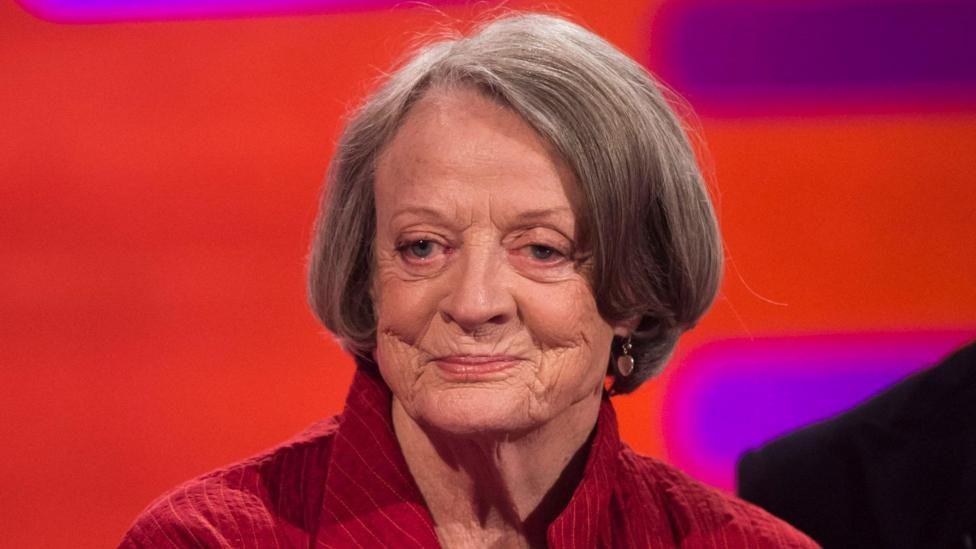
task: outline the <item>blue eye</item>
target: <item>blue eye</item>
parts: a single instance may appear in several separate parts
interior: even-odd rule
[[[425,258],[433,252],[434,248],[434,243],[428,240],[419,240],[409,244],[408,249],[412,255],[418,258]]]
[[[530,252],[533,258],[538,260],[545,261],[553,258],[554,255],[558,253],[554,249],[545,246],[537,245],[530,245]]]

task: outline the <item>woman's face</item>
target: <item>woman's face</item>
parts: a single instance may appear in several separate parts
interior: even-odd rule
[[[378,320],[376,358],[382,375],[405,412],[418,423],[452,433],[523,432],[541,426],[580,403],[599,400],[614,330],[599,314],[576,247],[575,182],[570,171],[521,117],[472,90],[462,89],[429,91],[410,111],[403,124],[378,161],[375,180],[376,216],[375,262],[372,295]]]

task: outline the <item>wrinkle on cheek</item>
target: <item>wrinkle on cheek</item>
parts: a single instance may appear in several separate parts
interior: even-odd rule
[[[578,279],[573,281],[555,282],[549,291],[534,296],[523,305],[525,310],[534,312],[530,318],[522,318],[523,323],[529,324],[534,339],[540,348],[577,347],[584,343],[585,333],[595,325],[603,322],[596,311],[595,301],[588,286],[584,281]]]
[[[375,275],[376,283],[374,286],[378,290],[382,288],[384,283],[392,281],[402,281],[407,280],[406,273],[397,266],[397,253],[383,251],[375,253]]]
[[[389,256],[377,258],[378,267],[375,271],[373,289],[375,313],[378,323],[377,327],[378,337],[382,336],[382,342],[378,338],[377,345],[384,348],[383,356],[386,360],[395,362],[398,375],[402,376],[404,370],[409,370],[416,379],[422,375],[424,365],[430,357],[425,348],[435,315],[435,310],[424,305],[430,298],[422,287],[411,284],[412,280],[402,280],[399,269],[390,267],[390,262],[397,259]]]
[[[574,404],[591,396],[602,387],[602,375],[596,375],[592,370],[596,367],[591,363],[596,349],[590,332],[592,327],[583,322],[576,322],[572,330],[567,330],[572,335],[565,335],[556,342],[541,341],[537,340],[536,344],[540,351],[538,366],[535,371],[529,388],[532,396],[526,404],[525,412],[528,416],[542,421],[549,406],[554,402],[564,402]]]
[[[384,327],[378,334],[377,348],[381,350],[381,372],[397,380],[394,384],[392,379],[386,381],[395,391],[397,397],[405,404],[411,402],[418,397],[422,387],[420,379],[423,375],[423,364],[425,354],[417,348],[411,340],[389,327]],[[409,391],[402,391],[405,387],[409,387]]]

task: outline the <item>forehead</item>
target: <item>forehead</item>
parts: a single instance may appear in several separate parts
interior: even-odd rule
[[[467,202],[471,206],[502,206],[501,210],[555,208],[565,210],[572,216],[578,205],[577,185],[569,167],[541,136],[515,112],[469,88],[434,89],[426,93],[410,110],[398,131],[378,159],[375,186],[378,211],[419,205],[436,207],[439,202],[449,203]]]

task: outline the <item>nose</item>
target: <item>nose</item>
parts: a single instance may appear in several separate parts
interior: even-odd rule
[[[445,320],[456,325],[468,334],[475,334],[501,326],[511,321],[516,315],[516,307],[515,300],[507,284],[503,266],[503,259],[491,250],[464,250],[453,267],[457,271],[450,277],[448,292],[441,304],[441,313]]]

